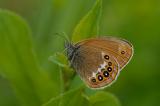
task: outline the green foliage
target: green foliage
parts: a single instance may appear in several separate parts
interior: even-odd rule
[[[57,97],[52,99],[45,104],[41,105],[44,106],[76,106],[74,105],[79,106],[87,105],[87,106],[89,105],[89,101],[85,98],[83,96],[83,91],[84,87],[79,87],[81,88],[77,88],[69,91]]]
[[[160,32],[159,28],[160,22],[159,18],[160,16],[159,12],[160,2],[159,0],[147,0],[143,1],[135,0],[104,0],[102,5],[102,0],[15,0],[1,0],[0,3],[0,23],[0,106],[51,106],[76,105],[88,106],[113,105],[118,106],[122,103],[122,106],[159,106],[160,89],[159,80],[160,70],[159,65],[160,55],[159,45],[160,47]],[[70,37],[73,42],[76,42],[90,37],[94,37],[100,35],[119,36],[128,40],[132,43],[135,49],[135,53],[132,60],[130,62],[121,72],[116,82],[112,86],[108,87],[104,90],[92,90],[86,87],[83,82],[75,72],[76,71],[70,68],[67,60],[63,53],[64,49],[63,44],[64,40],[59,37],[55,36],[55,33],[60,33],[65,32]],[[101,8],[103,6],[103,10],[101,15]],[[27,20],[27,23],[23,20]]]
[[[98,92],[95,94],[91,96],[90,97],[89,101],[91,102],[92,106],[120,106],[120,102],[119,101],[115,96],[110,93],[102,91]]]
[[[60,68],[61,66],[63,71],[64,72],[60,73],[61,87],[62,91],[58,97],[55,97],[58,92],[58,88],[49,77],[47,73],[43,72],[38,64],[35,53],[32,43],[31,36],[31,32],[27,24],[22,18],[11,12],[3,10],[0,10],[0,51],[1,49],[0,56],[1,60],[0,61],[0,65],[1,69],[0,71],[6,79],[8,79],[14,90],[16,95],[19,100],[21,105],[28,106],[38,106],[42,105],[47,106],[67,106],[76,106],[88,105],[91,103],[83,96],[84,92],[84,87],[79,86],[74,90],[70,90],[66,92],[70,84],[64,85],[70,81],[71,84],[72,81],[65,78],[71,78],[72,73],[69,73],[70,69],[67,64],[67,60],[64,54],[58,53],[48,59],[56,63]],[[89,37],[88,34],[98,34],[98,29],[97,31],[101,7],[101,0],[97,0],[96,4],[84,18],[80,22],[75,29],[73,36],[73,39],[79,39],[78,34],[81,38],[85,38]],[[90,100],[97,100],[99,95],[94,95]],[[84,37],[80,36],[84,34]],[[68,71],[64,71],[67,69]],[[107,95],[104,96],[107,97]]]
[[[22,105],[26,106],[30,105],[31,106],[37,106],[45,102],[51,97],[56,94],[53,91],[54,88],[56,91],[56,87],[51,83],[53,83],[49,78],[47,74],[41,71],[39,66],[38,66],[37,62],[33,48],[30,33],[30,31],[26,23],[18,16],[10,12],[4,10],[0,10],[0,51],[1,49],[0,56],[0,63],[1,71],[0,69],[1,74],[3,74],[5,78],[7,78],[11,84],[17,96],[21,102]]]
[[[68,67],[68,62],[67,58],[64,54],[60,53],[55,53],[54,55],[49,57],[49,60],[61,67]]]
[[[76,42],[80,40],[81,39],[83,39],[96,36],[99,34],[99,22],[101,14],[102,0],[97,0],[95,5],[93,7],[87,14],[87,16],[86,14],[75,28],[72,36],[72,41]]]

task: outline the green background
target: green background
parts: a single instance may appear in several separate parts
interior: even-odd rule
[[[37,106],[45,102],[52,97],[59,95],[61,91],[60,71],[58,66],[48,60],[49,56],[50,56],[57,52],[61,52],[64,50],[63,45],[64,40],[54,34],[64,32],[68,35],[71,36],[74,29],[77,24],[82,17],[87,14],[96,0],[0,0],[0,8],[2,9],[9,10],[21,16],[29,25],[32,34],[26,34],[27,31],[20,26],[18,31],[15,26],[17,22],[9,25],[13,30],[5,29],[9,27],[3,27],[4,21],[1,20],[2,18],[7,20],[7,15],[5,19],[1,13],[0,19],[2,22],[0,22],[0,34],[4,31],[3,35],[9,35],[11,30],[14,32],[14,37],[7,38],[11,40],[3,40],[3,36],[0,35],[0,80],[0,106]],[[99,33],[101,35],[115,36],[124,38],[132,42],[135,52],[131,61],[123,70],[115,83],[104,90],[115,96],[120,102],[122,106],[159,106],[160,90],[160,86],[159,82],[160,74],[159,57],[160,51],[160,0],[104,0],[102,6],[102,11],[100,20]],[[80,101],[77,103],[84,103],[87,105],[86,101],[74,95],[69,95],[70,98],[77,97]],[[78,82],[76,86],[83,83],[77,76]],[[85,88],[91,94],[96,91]],[[20,38],[18,35],[24,34],[25,38]],[[23,73],[17,73],[16,70],[23,70]],[[14,42],[15,39],[20,39],[21,42]],[[89,100],[95,101],[98,100],[93,97]],[[17,50],[20,53],[26,51],[23,54],[17,54]],[[10,52],[13,48],[15,52]],[[102,90],[96,92],[103,93]],[[32,55],[31,47],[34,52]],[[99,98],[104,98],[105,97],[97,96]],[[13,62],[9,62],[11,58]],[[77,91],[73,92],[77,95]],[[14,62],[19,61],[19,64]],[[40,69],[40,72],[35,71]],[[31,71],[24,71],[25,69]],[[22,48],[28,48],[28,50]],[[9,70],[7,71],[1,71],[3,70]],[[66,99],[65,97],[60,99]]]

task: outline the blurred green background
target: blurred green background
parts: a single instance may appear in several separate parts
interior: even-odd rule
[[[21,75],[13,71],[15,70],[7,69],[14,73],[7,74],[11,77],[7,77],[1,70],[5,69],[0,64],[0,106],[22,106],[17,97],[23,97],[23,93],[23,92],[27,94],[25,91],[34,91],[29,94],[31,100],[28,99],[28,106],[36,106],[39,102],[39,105],[51,97],[57,96],[61,92],[60,85],[60,75],[59,68],[53,63],[48,61],[48,57],[52,55],[58,51],[63,51],[63,44],[64,40],[54,35],[54,33],[61,32],[65,32],[69,37],[72,33],[74,28],[79,21],[89,10],[95,2],[95,0],[0,0],[0,8],[10,10],[24,18],[27,22],[32,32],[32,39],[35,59],[34,60],[27,51],[25,55],[28,59],[26,63],[27,64],[36,60],[38,65],[32,66],[31,64],[32,69],[41,70],[42,73],[37,74],[37,72],[29,69],[30,70],[29,75],[36,79],[37,82],[29,83],[35,79],[28,78],[28,81],[26,77],[25,81],[23,81],[23,77],[20,78]],[[119,100],[122,106],[158,106],[159,102],[158,101],[160,97],[160,86],[159,82],[160,74],[160,67],[159,65],[160,53],[160,1],[159,0],[104,0],[102,6],[102,16],[100,20],[100,35],[107,35],[116,36],[124,38],[128,40],[133,44],[135,51],[133,58],[129,64],[124,68],[119,77],[117,81],[111,86],[104,90],[111,93],[116,96]],[[1,63],[8,64],[13,64],[1,58],[7,56],[8,52],[4,53],[3,49],[0,49],[1,54],[0,59]],[[15,79],[21,82],[16,85],[20,84],[25,88],[24,91],[16,91],[15,84]],[[18,43],[23,49],[23,41]],[[37,97],[32,97],[31,95],[36,92]],[[39,87],[42,86],[47,86],[41,90]],[[4,46],[4,43],[0,40],[1,45],[0,46]],[[12,46],[8,46],[6,47],[11,48],[16,49]],[[24,68],[25,64],[19,64]],[[36,89],[31,89],[33,85]],[[24,100],[20,100],[23,105]],[[27,87],[25,83],[29,84],[27,89]],[[18,89],[21,89],[21,86],[18,86]],[[22,94],[18,94],[17,92],[21,92]],[[41,102],[36,98],[40,98]],[[92,93],[92,90],[88,91]],[[29,103],[30,102],[36,102],[34,103]]]

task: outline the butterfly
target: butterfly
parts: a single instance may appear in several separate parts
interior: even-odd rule
[[[72,68],[76,70],[76,71],[80,77],[84,82],[87,86],[93,89],[99,89],[104,88],[112,84],[117,78],[120,72],[128,63],[131,59],[133,55],[133,47],[131,43],[126,40],[114,37],[104,37],[100,38],[91,38],[84,40],[81,41],[74,44],[70,42],[66,42],[65,44],[66,52],[67,57],[70,63]]]

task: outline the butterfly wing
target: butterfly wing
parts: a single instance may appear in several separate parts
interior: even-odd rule
[[[111,37],[107,38],[98,38],[85,40],[78,43],[74,46],[79,46],[79,49],[78,49],[73,61],[73,66],[82,79],[89,87],[94,88],[101,88],[105,87],[109,85],[116,79],[118,75],[120,70],[126,65],[131,58],[133,53],[133,48],[131,44],[124,40]]]
[[[105,51],[111,54],[115,57],[120,67],[120,69],[121,71],[123,67],[124,68],[125,65],[129,62],[132,57],[133,53],[133,47],[131,43],[126,40],[113,37],[105,37],[103,38],[97,38],[85,40],[79,43],[77,43],[77,45],[86,46],[100,49],[101,50]]]

